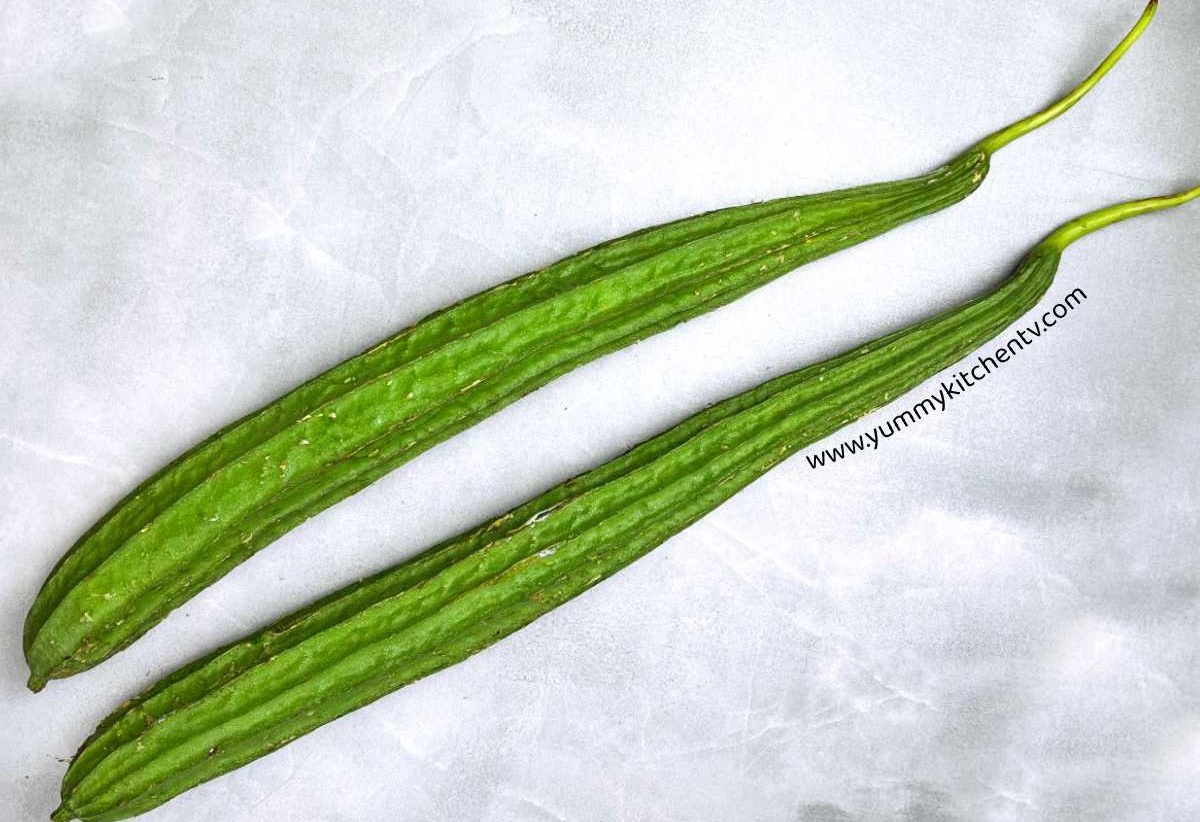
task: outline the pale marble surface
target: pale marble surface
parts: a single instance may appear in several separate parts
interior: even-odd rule
[[[916,173],[1047,100],[1087,72],[1137,17],[1139,0],[776,2],[167,2],[10,0],[0,8],[0,695],[0,818],[39,821],[54,807],[65,759],[112,706],[180,663],[369,570],[380,568],[611,455],[713,399],[959,301],[1005,274],[1023,249],[1062,219],[1115,200],[1171,190],[1200,177],[1199,4],[1169,0],[1145,39],[1102,87],[1066,119],[997,156],[988,184],[966,204],[788,276],[733,306],[578,371],[439,448],[278,541],[110,663],[34,696],[25,691],[18,627],[39,583],[71,540],[139,479],[209,431],[430,310],[606,237],[712,207]],[[1198,488],[1200,206],[1112,228],[1072,249],[1049,300],[1081,285],[1090,299],[1034,347],[940,414],[870,453],[816,472],[797,457],[631,569],[473,660],[389,697],[144,817],[148,820],[820,820],[1179,820],[1200,817]]]

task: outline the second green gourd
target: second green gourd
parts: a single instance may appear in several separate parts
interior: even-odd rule
[[[803,264],[848,247],[960,201],[981,185],[994,151],[1062,114],[1098,83],[1147,27],[1157,4],[1153,0],[1134,29],[1088,79],[1058,103],[987,138],[933,172],[907,180],[731,208],[642,231],[596,247],[468,299],[438,313],[319,376],[271,404],[222,430],[145,481],[82,536],[49,575],[26,618],[24,644],[32,688],[94,666],[135,640],[183,602],[302,521],[570,369],[730,301]]]
[[[127,818],[275,749],[321,725],[491,645],[636,560],[713,509],[789,455],[888,403],[981,346],[1035,305],[1051,285],[1064,248],[1086,234],[1127,217],[1173,207],[1200,195],[1199,188],[1179,195],[1112,206],[1067,223],[1033,248],[1011,277],[985,296],[834,358],[790,373],[715,405],[615,459],[401,565],[360,582],[175,672],[114,712],[82,747],[63,780],[62,804],[53,818],[103,822]]]

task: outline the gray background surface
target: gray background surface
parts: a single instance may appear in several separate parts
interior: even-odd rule
[[[989,131],[1046,103],[1090,70],[1137,18],[1139,0],[850,2],[166,2],[10,0],[0,8],[0,697],[0,818],[43,820],[54,806],[65,759],[113,706],[186,660],[342,584],[413,553],[619,451],[715,399],[976,295],[1009,271],[1023,249],[1063,219],[1110,202],[1196,184],[1200,171],[1200,3],[1168,1],[1144,39],[1094,95],[1060,122],[998,154],[988,183],[969,202],[788,276],[731,306],[570,374],[296,530],[194,600],[117,659],[35,696],[25,691],[19,625],[42,579],[73,539],[142,477],[212,430],[433,309],[623,231],[725,205],[908,175],[932,167]],[[1022,355],[938,414],[867,454],[815,471],[796,457],[650,557],[496,647],[147,814],[146,820],[837,820],[1174,820],[1200,817],[1198,481],[1200,206],[1113,227],[1071,249],[1047,305],[1080,285],[1090,299]]]

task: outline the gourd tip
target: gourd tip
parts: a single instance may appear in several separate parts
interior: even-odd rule
[[[67,822],[75,818],[74,812],[64,802],[51,813],[50,819],[54,822]]]
[[[1078,217],[1062,225],[1047,237],[1043,244],[1061,252],[1068,246],[1079,239],[1109,225],[1137,216],[1173,208],[1187,203],[1200,197],[1200,186],[1191,189],[1167,195],[1123,202],[1108,206]]]
[[[39,692],[45,687],[47,680],[39,675],[31,673],[27,683],[29,690],[35,693]]]
[[[1100,82],[1142,35],[1156,14],[1158,0],[1150,0],[1136,24],[1089,76],[1064,97],[1048,107],[990,135],[976,145],[989,155],[1027,134],[1056,119],[1071,108]]]

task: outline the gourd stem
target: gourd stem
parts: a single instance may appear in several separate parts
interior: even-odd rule
[[[985,138],[977,144],[978,148],[990,154],[1062,115],[1093,89],[1140,37],[1155,15],[1159,0],[1151,0],[1135,26],[1108,56],[1081,84],[1060,100],[1047,108],[1000,130]]]
[[[1117,222],[1139,215],[1172,208],[1200,197],[1200,185],[1195,188],[1172,195],[1120,203],[1094,211],[1065,223],[1053,232],[1040,244],[1044,247],[1049,246],[1060,252],[1077,240],[1095,231]]]

